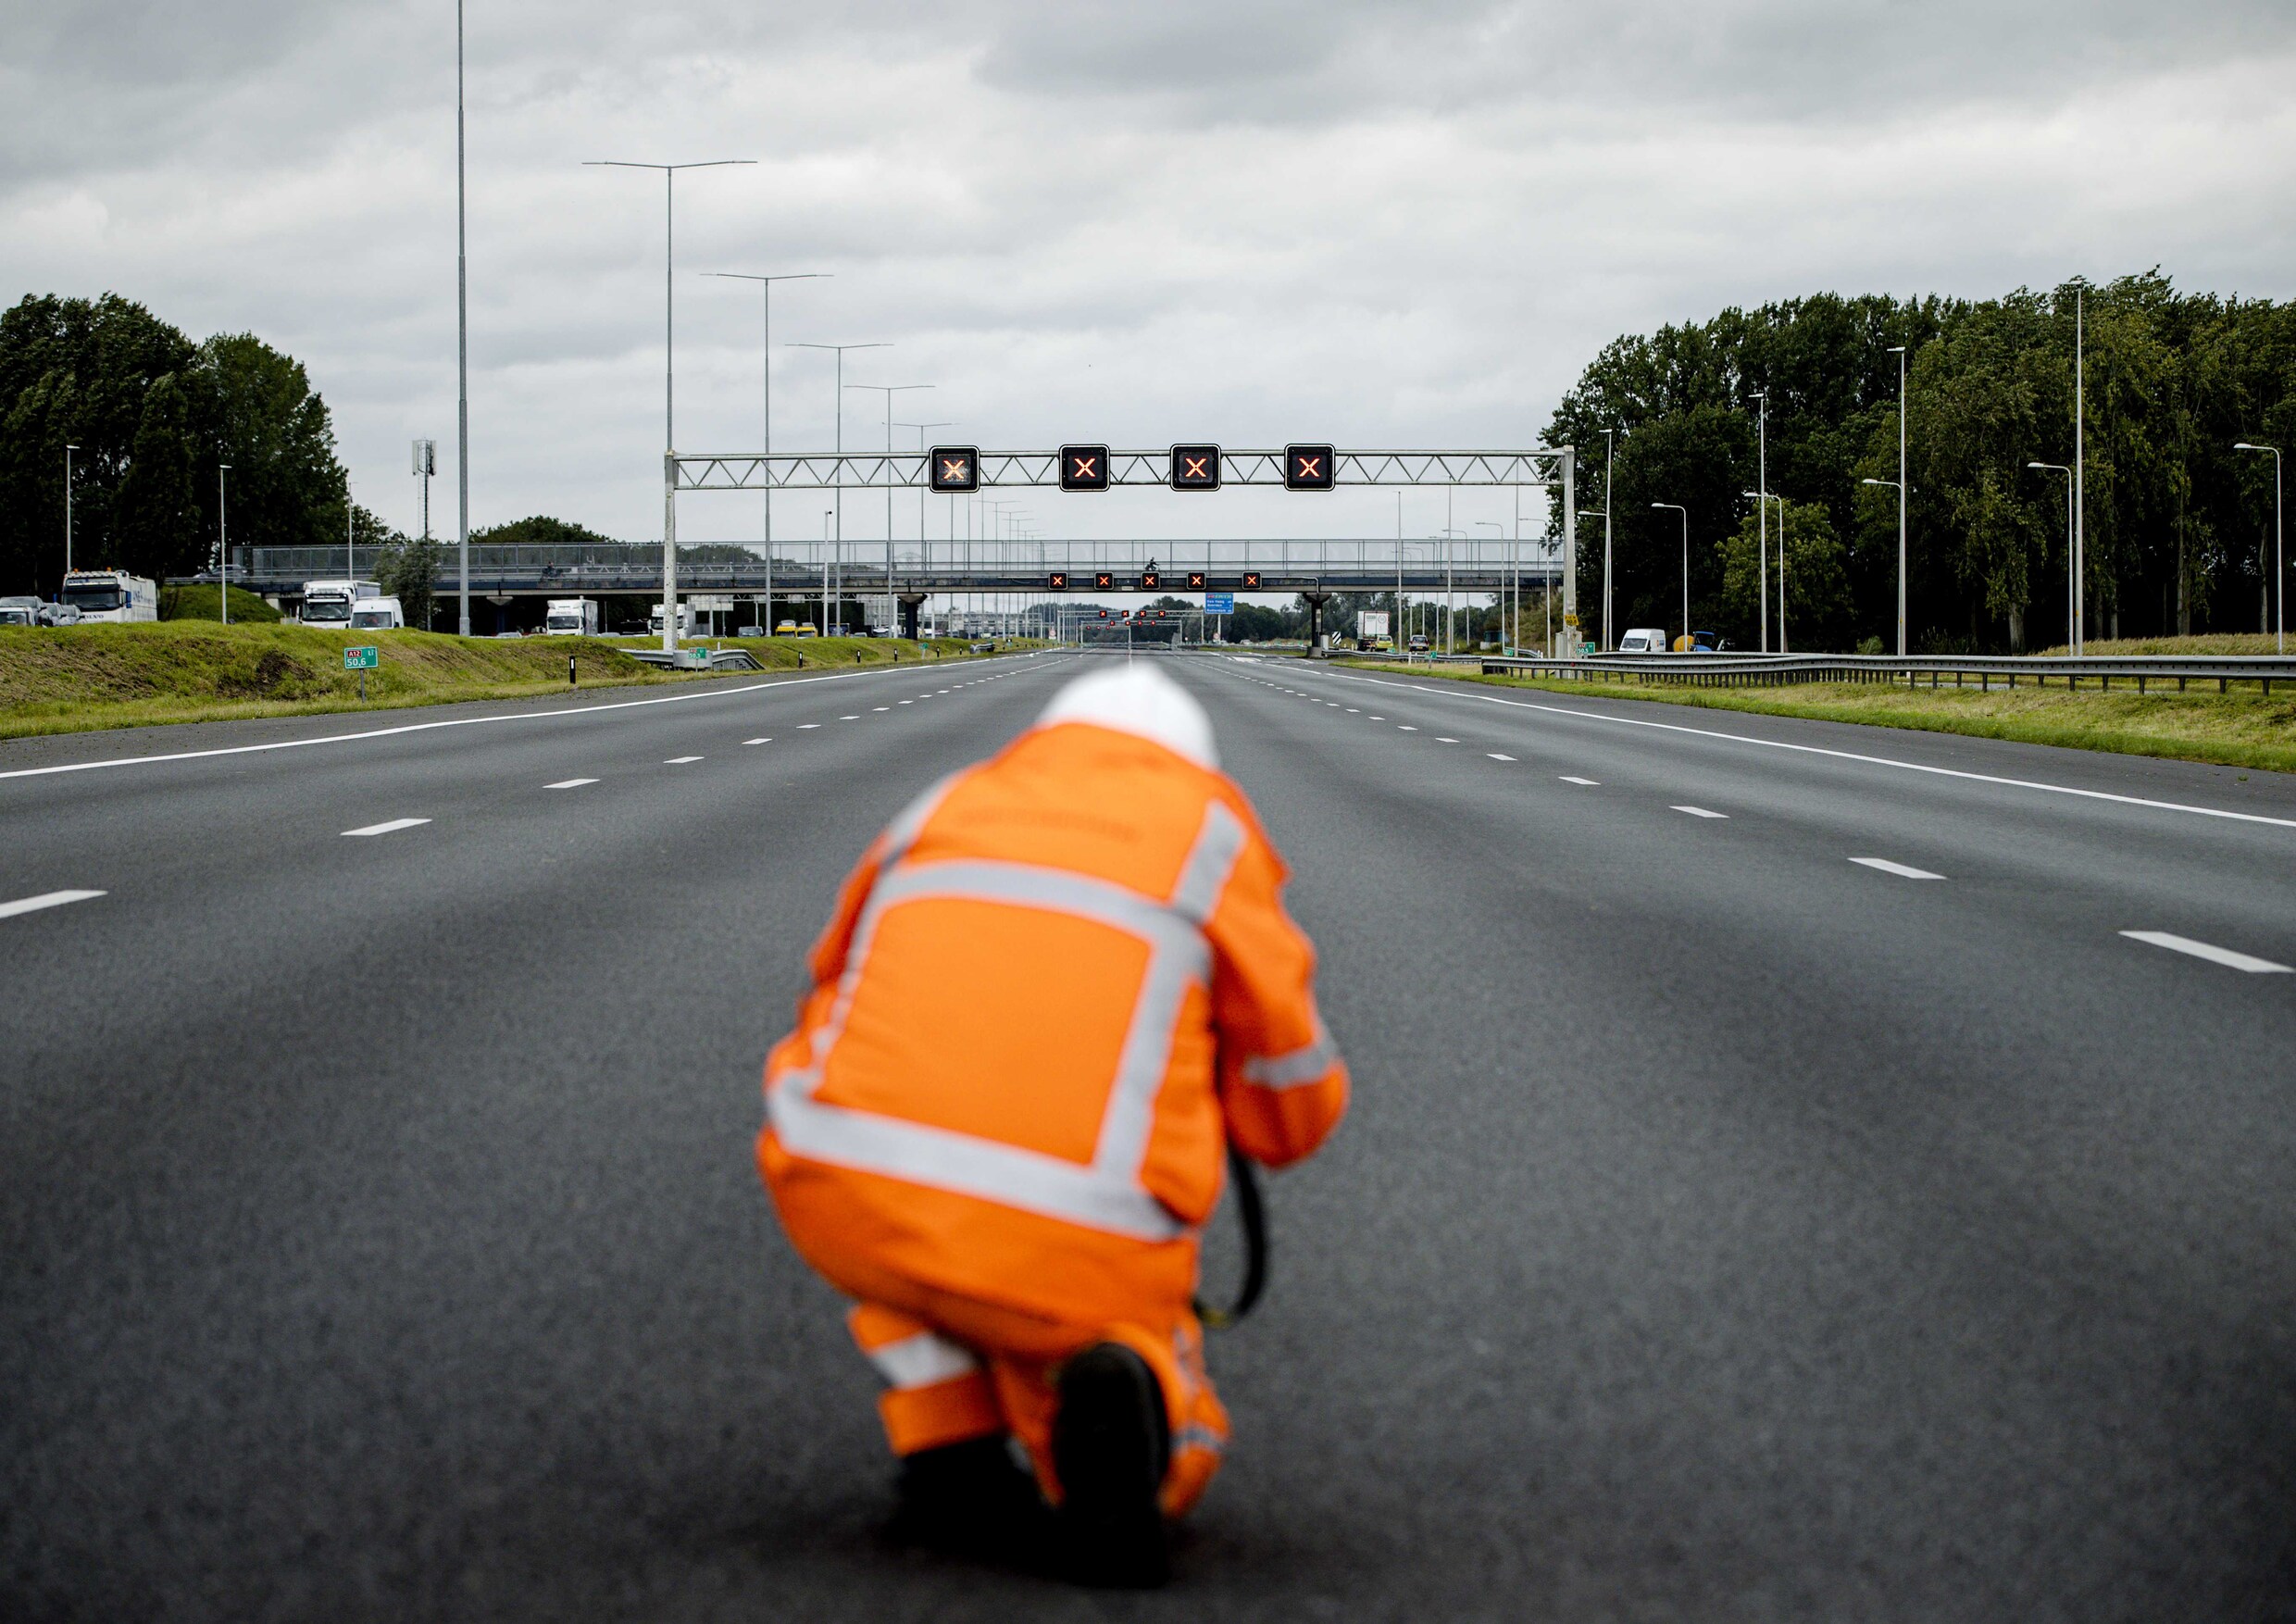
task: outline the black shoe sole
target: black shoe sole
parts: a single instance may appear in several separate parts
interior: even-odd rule
[[[1161,1390],[1152,1370],[1138,1354],[1119,1344],[1103,1343],[1070,1359],[1059,1378],[1059,1407],[1053,1432],[1053,1460],[1064,1492],[1061,1520],[1076,1578],[1083,1583],[1114,1588],[1154,1588],[1168,1580],[1168,1555],[1158,1498],[1168,1460],[1168,1432]]]

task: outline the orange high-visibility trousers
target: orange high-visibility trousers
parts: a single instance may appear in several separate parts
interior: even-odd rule
[[[1166,1516],[1182,1515],[1199,1498],[1219,1467],[1229,1435],[1229,1419],[1203,1368],[1201,1329],[1191,1312],[1166,1325],[1084,1325],[1050,1322],[998,1306],[941,1299],[935,1303],[941,1326],[961,1323],[965,1341],[908,1312],[874,1303],[858,1304],[848,1316],[853,1338],[888,1383],[879,1406],[891,1447],[900,1455],[1008,1432],[1025,1447],[1042,1493],[1056,1505],[1063,1495],[1051,1451],[1059,1368],[1065,1359],[1100,1343],[1118,1343],[1137,1352],[1154,1373],[1164,1396],[1172,1455],[1160,1498]]]

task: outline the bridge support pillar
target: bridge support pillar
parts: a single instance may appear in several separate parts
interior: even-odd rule
[[[918,635],[921,607],[928,594],[904,593],[899,595],[899,635],[914,641]]]
[[[1323,606],[1333,595],[1317,588],[1303,591],[1301,595],[1307,606],[1307,636],[1310,654],[1314,655],[1321,646],[1321,614]]]

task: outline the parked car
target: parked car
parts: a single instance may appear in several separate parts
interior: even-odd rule
[[[1430,645],[1429,637],[1423,633],[1415,633],[1408,640],[1408,653],[1425,653],[1429,651]]]
[[[764,628],[758,625],[752,624],[737,628],[734,634],[737,638],[757,638],[765,635]]]
[[[1667,633],[1662,628],[1634,628],[1627,631],[1621,638],[1616,651],[1623,654],[1653,653],[1666,652],[1668,646]]]
[[[33,596],[0,596],[0,626],[37,627],[42,623],[43,601]]]

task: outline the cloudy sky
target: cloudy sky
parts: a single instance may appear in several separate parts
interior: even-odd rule
[[[756,292],[705,272],[833,272],[776,290],[775,447],[827,448],[835,431],[830,360],[787,341],[890,343],[847,359],[850,382],[935,384],[895,414],[982,446],[1316,440],[1377,446],[1526,445],[1594,348],[1616,333],[1819,289],[1977,295],[2161,265],[2185,286],[2284,298],[2296,293],[2296,7],[2262,0],[2065,4],[1776,0],[1580,5],[1273,0],[819,5],[470,0],[468,31],[472,524],[548,511],[627,538],[659,537],[664,231],[660,177],[581,167],[584,159],[759,161],[683,178],[678,203],[678,441],[684,451],[753,449],[761,430]],[[303,359],[330,403],[360,500],[411,529],[410,436],[442,443],[433,516],[451,532],[455,401],[454,9],[443,1],[211,0],[206,6],[9,0],[0,39],[0,256],[8,293],[127,294],[193,334],[248,328]],[[1058,533],[1393,534],[1393,496],[1067,497],[1031,497],[1035,529]],[[682,505],[682,537],[755,536],[753,497]],[[882,397],[850,394],[847,443],[883,443]],[[1415,536],[1442,525],[1441,497],[1416,493],[1403,520]],[[785,497],[778,530],[817,534],[816,505]],[[882,534],[881,506],[855,498],[847,534]],[[1453,513],[1460,529],[1505,515],[1488,494]]]

